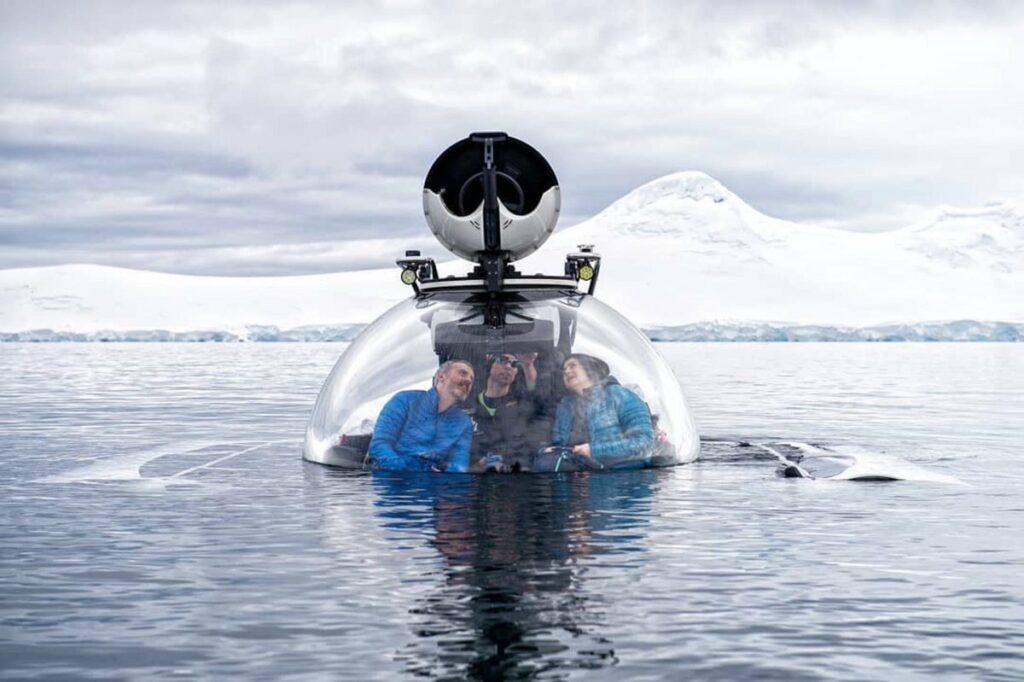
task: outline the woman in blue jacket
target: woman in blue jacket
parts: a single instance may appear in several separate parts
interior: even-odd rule
[[[554,446],[570,447],[574,455],[597,466],[593,467],[636,468],[643,466],[650,458],[654,442],[654,433],[649,408],[639,396],[610,378],[608,364],[593,356],[577,353],[569,356],[563,364],[563,381],[570,394],[561,400],[556,411],[552,442]]]

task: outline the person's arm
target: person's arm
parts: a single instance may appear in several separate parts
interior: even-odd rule
[[[368,453],[372,460],[375,468],[387,470],[401,470],[408,468],[406,459],[397,450],[399,439],[411,404],[405,393],[398,393],[389,400],[379,414],[370,443]]]
[[[470,469],[470,453],[473,430],[472,423],[467,418],[467,422],[458,438],[453,445],[450,452],[451,452],[445,471],[457,473],[467,473]]]
[[[599,460],[610,459],[619,462],[644,459],[650,456],[653,448],[654,434],[649,409],[643,401],[629,390],[621,387],[608,387],[614,391],[613,399],[618,418],[620,432],[617,437],[601,439],[590,443],[591,454]]]
[[[571,430],[572,424],[572,409],[569,403],[569,399],[567,398],[559,403],[556,413],[552,433],[552,439],[551,444],[555,446],[563,446],[567,445]]]
[[[535,363],[539,353],[534,352],[532,353],[524,353],[518,356],[523,372],[523,377],[525,381],[528,392],[534,392],[537,386],[538,372]]]

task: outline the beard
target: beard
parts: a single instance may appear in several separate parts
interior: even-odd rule
[[[466,399],[471,389],[471,383],[451,383],[449,389],[450,395],[458,401],[460,402]]]

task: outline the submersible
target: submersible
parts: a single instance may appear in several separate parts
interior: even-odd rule
[[[513,265],[541,247],[554,230],[561,207],[561,189],[549,162],[529,144],[501,132],[474,133],[445,149],[429,169],[422,192],[423,211],[432,233],[449,251],[473,265],[464,275],[440,277],[435,261],[410,250],[397,260],[401,282],[410,287],[413,295],[386,312],[364,330],[341,355],[320,392],[307,428],[302,456],[307,460],[334,467],[374,468],[371,446],[380,412],[398,392],[429,389],[440,365],[454,359],[476,368],[477,381],[466,408],[486,380],[485,372],[497,358],[530,357],[537,374],[530,390],[544,391],[549,410],[548,434],[557,427],[567,404],[562,364],[571,356],[598,358],[605,371],[604,383],[619,385],[615,394],[636,396],[648,412],[649,435],[643,453],[603,458],[613,469],[622,463],[639,466],[669,466],[693,461],[699,453],[699,438],[678,380],[646,336],[618,312],[594,297],[602,258],[589,244],[565,256],[563,271],[556,274],[523,274]],[[592,421],[588,426],[592,432],[602,426]]]

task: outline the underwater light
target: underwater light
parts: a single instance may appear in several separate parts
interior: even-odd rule
[[[584,281],[589,281],[593,278],[594,274],[594,269],[590,264],[586,264],[581,266],[579,270],[579,278]]]
[[[401,281],[407,285],[411,285],[415,283],[417,278],[416,273],[412,268],[408,268],[401,271]]]

